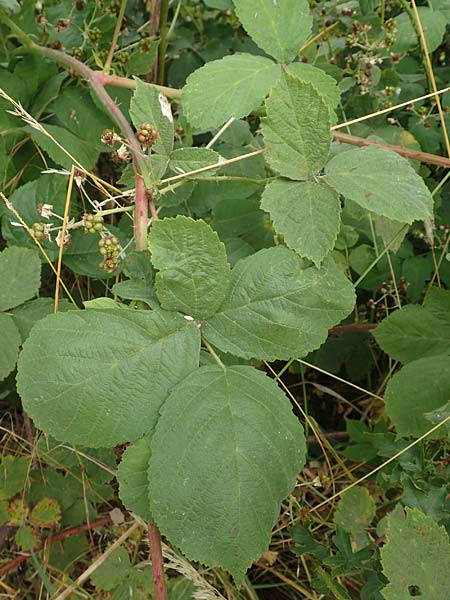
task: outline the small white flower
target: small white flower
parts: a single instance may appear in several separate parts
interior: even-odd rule
[[[124,161],[129,160],[131,156],[129,151],[126,145],[122,144],[118,149],[117,151],[117,155],[120,160]]]
[[[53,212],[53,205],[44,203],[39,205],[38,204],[37,210],[38,212],[43,218],[48,219],[52,216]]]
[[[70,245],[71,239],[71,234],[66,230],[64,237],[63,243],[63,247],[66,247]],[[60,229],[57,236],[55,241],[58,247],[62,246],[61,245],[62,235],[62,229]]]

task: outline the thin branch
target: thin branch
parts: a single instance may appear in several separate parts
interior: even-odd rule
[[[150,547],[151,560],[153,573],[154,590],[155,594],[155,600],[167,600],[164,577],[164,565],[160,533],[157,527],[154,523],[150,522],[148,525],[148,536]]]

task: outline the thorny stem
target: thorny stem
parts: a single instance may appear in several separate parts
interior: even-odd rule
[[[160,21],[159,26],[160,38],[160,42],[158,50],[158,66],[157,81],[160,85],[164,83],[165,62],[165,58],[168,42],[167,36],[168,28],[167,22],[168,20],[169,4],[169,0],[162,0],[161,4]]]

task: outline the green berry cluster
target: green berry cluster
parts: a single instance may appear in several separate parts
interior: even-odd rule
[[[102,38],[102,34],[101,30],[97,27],[93,27],[95,28],[90,29],[88,33],[89,39],[93,45],[97,45],[101,42]]]
[[[110,0],[108,7],[108,12],[112,15],[117,15],[119,12],[121,4],[121,1],[119,0]]]
[[[113,273],[117,267],[119,260],[119,255],[121,251],[121,246],[119,241],[116,236],[111,235],[104,237],[99,240],[99,248],[100,254],[104,257],[102,262],[99,266],[105,270],[109,273]]]
[[[34,223],[32,226],[33,233],[34,237],[38,240],[43,240],[47,238],[46,225],[42,223]]]
[[[83,220],[84,222],[85,232],[92,233],[101,233],[104,229],[104,219],[101,215],[85,214]]]

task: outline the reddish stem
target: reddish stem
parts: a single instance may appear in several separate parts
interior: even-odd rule
[[[45,539],[34,549],[34,553],[41,551],[44,547],[91,529],[96,528],[111,522],[111,517],[108,515],[88,523],[66,529],[56,534]],[[25,552],[0,568],[0,577],[15,569],[17,567],[23,562],[27,561],[31,556],[31,552]]]
[[[378,323],[367,323],[363,324],[353,323],[354,324],[341,325],[330,329],[329,332],[330,335],[335,334],[344,333],[348,331],[364,331],[371,330],[375,329],[378,325]]]
[[[159,530],[155,524],[149,521],[148,528],[148,537],[150,545],[150,550],[153,573],[155,600],[167,600],[167,596],[165,587],[164,572],[164,564],[162,552],[161,539]]]

